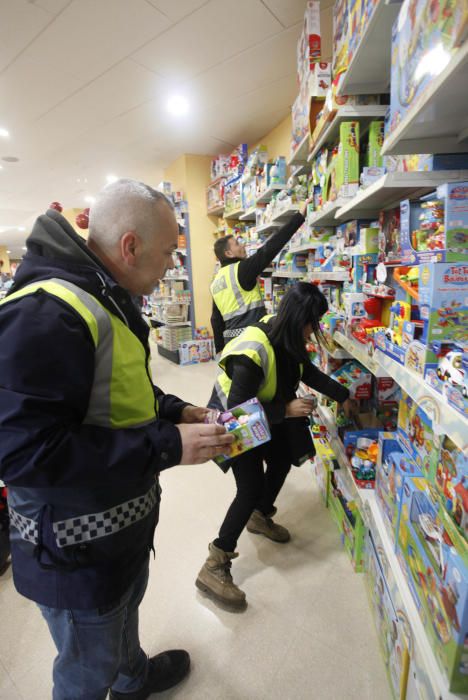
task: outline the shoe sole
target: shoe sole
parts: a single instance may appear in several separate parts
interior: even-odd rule
[[[227,611],[232,612],[242,612],[246,610],[247,606],[247,601],[245,600],[240,603],[231,603],[227,601],[223,598],[215,593],[205,584],[197,579],[195,582],[196,587],[207,597],[214,601],[221,607]]]
[[[249,527],[246,527],[247,531],[253,534],[261,535],[273,542],[277,543],[284,544],[288,543],[291,539],[289,535],[288,539],[280,540],[269,536],[265,533],[262,531],[257,530]]]

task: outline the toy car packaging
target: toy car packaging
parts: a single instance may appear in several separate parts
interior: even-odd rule
[[[370,399],[372,394],[371,373],[357,362],[351,361],[344,365],[331,375],[333,379],[347,388],[350,392],[351,399]]]
[[[231,433],[235,439],[231,446],[230,454],[225,454],[214,458],[215,462],[220,465],[233,458],[260,445],[270,441],[271,437],[267,419],[262,406],[258,399],[253,398],[225,412],[215,411],[211,411],[205,420],[208,423],[216,423],[225,427],[227,432]]]

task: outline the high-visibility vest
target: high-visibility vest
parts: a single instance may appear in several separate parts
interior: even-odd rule
[[[156,420],[158,410],[151,375],[149,359],[142,343],[121,319],[107,310],[95,297],[70,282],[60,279],[50,279],[33,283],[4,298],[0,304],[6,304],[35,293],[41,290],[67,304],[84,322],[88,328],[95,348],[95,370],[88,408],[84,423],[113,429],[142,427]]]
[[[217,273],[211,285],[211,293],[215,303],[223,317],[227,329],[236,329],[246,327],[260,320],[266,311],[258,282],[251,291],[243,290],[238,278],[239,262],[222,267]]]
[[[263,370],[263,380],[256,395],[259,401],[269,402],[273,400],[277,390],[276,356],[273,347],[266,334],[259,324],[246,328],[242,334],[232,340],[225,346],[220,359],[218,373],[215,384],[216,391],[223,407],[226,408],[232,382],[225,370],[228,358],[238,355],[246,356]]]

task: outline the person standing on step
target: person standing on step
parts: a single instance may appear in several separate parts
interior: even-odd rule
[[[316,286],[302,282],[293,286],[282,299],[276,316],[270,316],[249,327],[238,337],[228,343],[221,356],[217,378],[209,406],[221,410],[227,410],[256,396],[265,409],[271,428],[271,441],[247,452],[222,465],[224,472],[231,468],[236,482],[237,493],[227,512],[216,539],[209,544],[209,555],[196,580],[196,586],[211,598],[231,609],[245,609],[247,596],[233,581],[230,570],[238,540],[245,526],[249,532],[262,535],[276,543],[287,543],[291,537],[288,530],[271,519],[276,514],[275,501],[293,464],[299,465],[315,453],[309,427],[309,417],[314,405],[310,399],[295,398],[300,380],[313,389],[344,405],[346,412],[355,410],[347,389],[323,373],[309,360],[305,345],[313,333],[318,344],[325,342],[320,327],[320,319],[328,308],[326,298]]]
[[[147,586],[150,554],[159,515],[160,492],[158,473],[177,464],[199,464],[226,450],[232,440],[221,427],[202,425],[207,411],[161,391],[152,384],[148,328],[133,300],[140,295],[149,295],[173,263],[172,253],[177,247],[178,227],[172,203],[162,194],[141,182],[120,180],[102,190],[91,210],[88,242],[76,234],[66,219],[53,209],[38,218],[27,241],[27,253],[16,274],[14,287],[0,304],[0,477],[8,488],[13,579],[18,592],[38,604],[58,651],[53,670],[53,700],[105,700],[110,689],[110,700],[143,700],[178,683],[189,673],[190,657],[185,650],[169,650],[149,659],[140,646],[138,610]]]
[[[214,246],[214,252],[221,266],[210,287],[213,303],[211,319],[216,353],[220,353],[227,342],[241,333],[244,328],[258,321],[266,314],[266,310],[257,277],[267,268],[304,222],[309,200],[306,200],[296,214],[261,246],[258,251],[248,258],[245,247],[233,234],[217,239]]]

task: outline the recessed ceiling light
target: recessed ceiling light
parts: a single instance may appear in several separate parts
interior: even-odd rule
[[[19,158],[14,156],[3,156],[2,159],[5,162],[11,163],[15,163],[19,161]]]
[[[111,174],[110,174],[106,176],[107,185],[108,184],[112,184],[118,180],[119,179],[118,176]]]
[[[168,99],[167,105],[167,109],[172,115],[177,116],[183,116],[187,114],[189,110],[189,104],[188,100],[184,97],[180,95],[175,95]]]
[[[18,228],[18,231],[20,231],[24,232],[26,229],[27,228],[21,226],[16,228]]]
[[[89,204],[93,204],[96,200],[97,199],[93,196],[85,196],[84,199],[85,202]]]
[[[1,128],[0,129],[0,137],[3,138],[9,138],[10,136],[10,135],[7,129]]]
[[[7,252],[6,250],[7,254],[11,254],[11,250],[7,250]]]
[[[0,163],[0,170],[4,169],[3,168],[3,167]]]
[[[22,250],[25,251],[27,250],[27,247],[26,246],[22,246]]]

